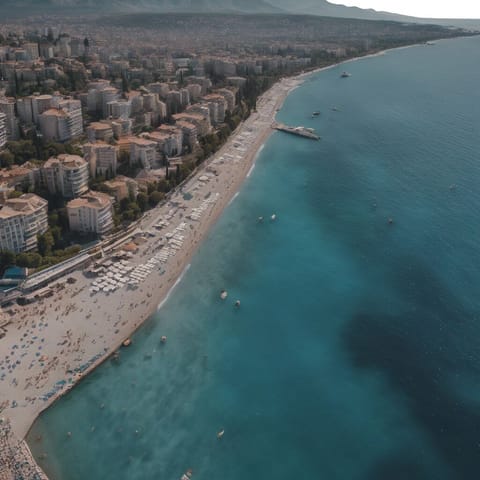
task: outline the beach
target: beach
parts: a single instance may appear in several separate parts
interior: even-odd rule
[[[6,328],[6,334],[0,341],[0,416],[10,422],[12,434],[22,440],[37,416],[60,396],[66,393],[87,374],[116,351],[127,338],[158,308],[178,282],[199,245],[225,208],[232,200],[253,167],[256,156],[272,131],[271,125],[286,96],[303,81],[304,76],[281,80],[259,98],[256,111],[234,132],[225,145],[196,172],[194,176],[172,195],[166,203],[148,212],[143,218],[140,225],[141,230],[148,233],[131,259],[125,262],[125,272],[129,270],[132,288],[125,284],[120,288],[110,289],[97,288],[98,279],[88,278],[83,271],[77,271],[53,285],[54,295],[25,306],[15,305],[6,310],[12,321]]]

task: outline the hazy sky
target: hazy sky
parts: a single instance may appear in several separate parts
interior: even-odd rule
[[[480,0],[328,0],[332,3],[369,8],[420,17],[441,18],[471,18],[480,19]]]

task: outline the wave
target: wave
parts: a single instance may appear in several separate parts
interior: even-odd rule
[[[169,298],[171,294],[175,288],[181,281],[183,278],[185,274],[189,269],[191,265],[192,264],[188,264],[184,269],[178,278],[173,285],[169,290],[165,297],[162,301],[157,307],[157,311],[160,310]]]

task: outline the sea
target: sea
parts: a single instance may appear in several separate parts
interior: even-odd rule
[[[315,128],[323,139],[317,142],[276,131],[257,157],[255,168],[210,233],[168,300],[133,337],[133,346],[121,351],[120,361],[108,360],[69,394],[40,416],[29,436],[30,447],[52,480],[176,480],[190,468],[195,480],[325,479],[332,480],[466,480],[479,478],[480,459],[480,36],[400,49],[344,64],[313,75],[289,95],[277,118],[284,123]],[[227,300],[220,300],[220,289],[228,290]],[[352,76],[339,78],[344,69]]]

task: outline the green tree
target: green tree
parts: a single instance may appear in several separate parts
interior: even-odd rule
[[[0,153],[0,166],[3,168],[7,168],[13,165],[15,160],[14,156],[10,150],[7,149]]]
[[[148,198],[149,204],[153,207],[155,207],[159,202],[163,200],[164,196],[165,195],[161,192],[155,191],[151,193]]]
[[[38,250],[42,256],[47,256],[51,254],[52,248],[54,246],[55,242],[54,238],[50,230],[49,230],[44,234],[38,235]]]
[[[137,195],[137,199],[136,200],[139,207],[142,212],[144,212],[147,210],[149,202],[149,198],[145,193],[141,192]]]

